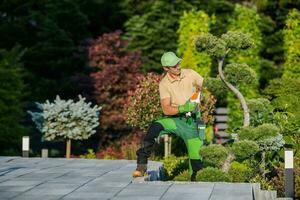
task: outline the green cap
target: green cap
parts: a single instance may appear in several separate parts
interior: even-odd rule
[[[172,67],[178,64],[178,62],[179,62],[183,59],[178,58],[175,53],[171,52],[166,52],[162,55],[161,60],[162,67],[163,66]]]

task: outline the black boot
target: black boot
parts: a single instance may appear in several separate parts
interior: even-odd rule
[[[193,171],[192,175],[191,176],[191,182],[196,182],[196,179],[197,171]]]
[[[192,159],[190,160],[193,172],[192,171],[191,180],[193,182],[197,181],[196,180],[197,172],[203,168],[203,164],[201,160],[199,159]]]

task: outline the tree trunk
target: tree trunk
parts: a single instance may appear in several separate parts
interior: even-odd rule
[[[234,154],[230,152],[227,157],[222,167],[222,171],[224,172],[228,172],[230,168],[230,165],[235,158],[235,155]]]
[[[243,113],[244,117],[243,124],[244,127],[248,127],[250,124],[250,120],[249,109],[246,102],[244,97],[240,92],[239,90],[235,88],[232,84],[226,81],[223,71],[222,66],[223,68],[224,58],[220,60],[218,60],[218,71],[221,79],[225,84],[237,97],[238,98],[243,109]]]
[[[67,139],[66,152],[66,158],[69,159],[70,158],[71,150],[71,139]]]

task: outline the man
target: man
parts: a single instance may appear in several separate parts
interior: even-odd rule
[[[190,69],[180,69],[180,63],[181,59],[176,56],[174,52],[165,52],[161,58],[161,63],[166,74],[159,84],[159,90],[162,109],[165,117],[155,121],[150,125],[142,143],[141,147],[137,152],[137,167],[133,174],[134,177],[143,176],[147,169],[147,161],[151,154],[155,142],[155,138],[164,134],[174,134],[182,138],[187,146],[189,158],[191,181],[195,181],[197,172],[202,166],[201,158],[199,154],[199,151],[204,141],[199,136],[197,129],[196,118],[186,114],[195,111],[198,104],[189,101],[190,98],[196,90],[196,89],[201,90],[203,81],[203,78],[196,72]]]

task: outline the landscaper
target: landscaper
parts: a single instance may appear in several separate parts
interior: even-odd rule
[[[147,169],[147,162],[152,152],[156,137],[166,134],[174,134],[180,137],[184,140],[188,151],[191,181],[195,181],[197,172],[202,168],[202,163],[199,151],[203,143],[203,138],[199,137],[199,132],[197,126],[197,117],[190,114],[194,111],[197,110],[198,104],[189,100],[190,98],[196,90],[201,90],[203,82],[203,77],[191,69],[180,69],[180,63],[181,59],[176,56],[174,52],[165,52],[161,58],[161,63],[166,74],[159,84],[160,99],[163,112],[165,116],[151,123],[143,140],[141,147],[137,152],[137,167],[133,174],[134,177],[143,176]]]

